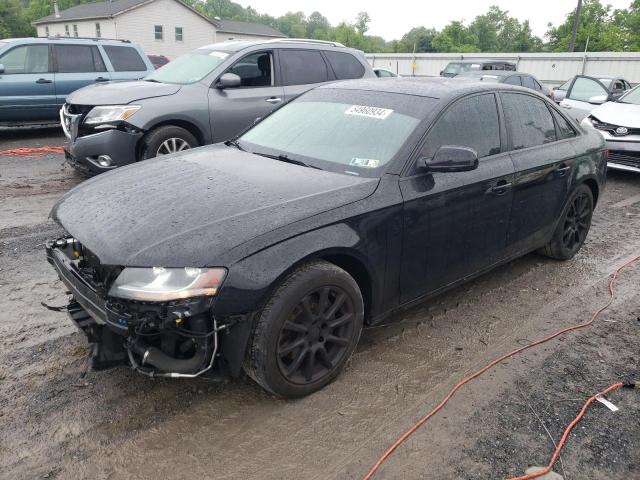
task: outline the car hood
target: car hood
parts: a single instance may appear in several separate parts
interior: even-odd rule
[[[620,103],[621,102],[607,102],[591,111],[591,115],[603,122],[614,125],[623,126],[630,128],[640,128],[640,105]]]
[[[163,159],[157,158],[115,170],[87,181],[65,194],[53,208],[50,216],[101,260],[103,264],[129,266],[201,267],[210,266],[224,253],[254,238],[283,226],[364,198],[374,193],[379,180],[329,172],[268,159],[221,145],[213,145]]]
[[[125,81],[123,82],[113,82],[99,83],[88,86],[75,91],[68,95],[66,101],[71,104],[82,105],[117,105],[128,104],[142,99],[172,95],[180,91],[181,85],[159,83],[144,81]]]

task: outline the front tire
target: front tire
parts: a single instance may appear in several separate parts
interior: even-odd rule
[[[566,204],[551,241],[540,251],[543,255],[560,260],[567,260],[573,258],[582,246],[586,238],[590,228],[594,205],[593,194],[588,186],[581,184],[574,191]]]
[[[144,139],[142,145],[142,153],[141,158],[144,160],[159,156],[171,154],[197,147],[199,143],[193,134],[181,127],[170,125],[165,125],[150,132]]]
[[[364,311],[362,295],[356,282],[347,272],[331,263],[319,261],[302,266],[287,277],[280,285],[260,313],[253,331],[244,365],[245,372],[267,391],[281,397],[292,398],[304,396],[321,389],[336,378],[354,351],[362,330]]]

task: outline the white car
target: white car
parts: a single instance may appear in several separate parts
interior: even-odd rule
[[[640,173],[640,86],[637,86],[615,101],[605,103],[591,111],[589,115],[582,121],[582,125],[589,128],[594,128],[600,131],[606,141],[608,165],[609,168]]]
[[[392,71],[385,68],[378,67],[374,67],[373,70],[377,77],[382,78],[399,77],[401,76],[397,74]]]
[[[631,89],[630,83],[623,79],[619,78],[603,76],[592,76],[576,75],[569,86],[565,96],[559,103],[561,108],[566,109],[566,113],[573,117],[577,122],[581,122],[597,105],[602,104],[608,101],[615,100]],[[561,95],[559,92],[553,97],[557,100]],[[565,87],[566,83],[561,88]]]

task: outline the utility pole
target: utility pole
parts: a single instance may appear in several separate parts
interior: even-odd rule
[[[582,0],[578,0],[577,8],[576,9],[573,28],[571,41],[569,47],[569,52],[574,52],[576,39],[580,16],[582,4]]]

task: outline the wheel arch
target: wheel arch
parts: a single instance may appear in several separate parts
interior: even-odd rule
[[[183,128],[195,136],[200,146],[205,145],[206,142],[204,132],[194,123],[184,119],[174,118],[162,120],[154,124],[146,130],[144,135],[138,141],[136,148],[136,160],[139,161],[142,155],[142,149],[145,139],[153,132],[159,128],[166,126],[174,126]]]
[[[594,208],[598,201],[600,190],[600,188],[598,182],[593,178],[586,178],[580,183],[585,185],[590,189],[593,196],[594,204]]]

